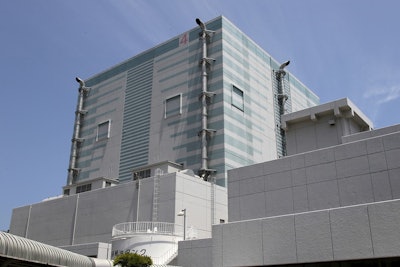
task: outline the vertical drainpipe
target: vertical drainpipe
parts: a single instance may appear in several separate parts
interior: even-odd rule
[[[206,68],[207,60],[206,62],[207,54],[207,45],[206,34],[205,30],[203,30],[200,38],[202,42],[202,57],[201,61],[202,91],[201,97],[202,111],[202,121],[201,144],[201,170],[208,170],[208,164],[207,141],[207,131],[206,133],[208,118],[207,101],[207,97],[206,93],[207,89],[207,76],[208,76]]]
[[[78,102],[75,114],[74,132],[72,140],[71,153],[69,166],[68,170],[68,174],[67,185],[71,185],[79,170],[76,167],[76,160],[77,162],[79,144],[84,140],[80,138],[80,133],[81,123],[83,116],[86,112],[83,108],[83,104],[84,98],[87,94],[91,88],[85,86],[85,84],[83,80],[77,77],[76,76],[76,81],[80,84]]]
[[[138,178],[136,184],[137,194],[137,198],[136,215],[136,222],[140,221],[139,220],[140,204],[140,193],[141,187],[140,178]]]
[[[32,204],[31,206],[30,204],[29,209],[28,215],[27,222],[25,230],[25,236],[23,237],[28,238],[29,229],[30,221],[31,214],[32,208]]]
[[[215,94],[207,91],[208,74],[207,73],[207,65],[215,60],[207,57],[207,39],[213,31],[207,30],[205,24],[201,20],[197,18],[196,23],[200,26],[201,30],[200,39],[202,43],[202,53],[201,66],[202,88],[202,92],[200,96],[201,106],[202,111],[201,114],[202,118],[201,125],[201,129],[199,133],[201,140],[201,167],[199,170],[199,174],[204,180],[208,180],[208,176],[216,171],[208,168],[208,143],[207,138],[209,134],[216,131],[208,128],[208,99]]]
[[[71,240],[71,245],[74,245],[75,241],[75,236],[77,220],[78,211],[79,201],[80,194],[77,194],[76,199],[76,204],[75,208],[73,224]]]

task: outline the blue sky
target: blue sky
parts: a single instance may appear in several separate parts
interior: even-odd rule
[[[0,230],[8,229],[13,208],[38,202],[49,197],[60,195],[66,182],[75,109],[78,93],[78,85],[74,79],[78,76],[85,79],[93,75],[196,26],[195,17],[208,21],[220,15],[224,15],[277,60],[281,62],[292,60],[287,69],[320,96],[322,103],[345,97],[349,98],[373,121],[375,129],[399,123],[400,71],[400,15],[400,1],[394,0],[287,0],[283,1],[255,0],[117,0],[71,0],[67,1],[55,0],[1,0],[0,5],[0,84],[1,88],[0,107],[1,121],[0,176],[2,183],[0,190]]]

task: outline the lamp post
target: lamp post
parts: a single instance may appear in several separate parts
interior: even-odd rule
[[[183,240],[186,240],[186,209],[187,208],[183,209],[176,215],[179,216],[183,216],[184,220],[183,231]]]

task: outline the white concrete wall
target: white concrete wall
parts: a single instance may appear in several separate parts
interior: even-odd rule
[[[358,133],[364,130],[361,126],[356,123],[353,118],[341,117],[335,117],[332,110],[332,114],[326,114],[319,116],[315,121],[309,120],[290,125],[286,132],[287,150],[287,155],[294,155],[300,153],[342,144],[342,137],[351,134]]]
[[[213,225],[211,245],[209,239],[203,242],[200,250],[192,241],[180,242],[178,263],[183,266],[201,266],[202,260],[212,258],[212,264],[206,266],[261,266],[302,263],[328,262],[345,260],[400,257],[400,234],[398,230],[400,218],[400,133],[392,127],[392,132],[385,130],[383,135],[369,134],[367,139],[356,138],[358,141],[275,160],[229,171],[228,197],[229,205],[229,223]]]
[[[372,127],[372,123],[349,99],[345,98],[295,112],[289,113],[282,116],[282,126],[285,130],[286,134],[287,150],[287,155],[292,155],[305,152],[337,145],[342,144],[342,137],[368,130]]]
[[[359,141],[287,157],[280,159],[228,171],[229,178],[228,189],[229,222],[258,218],[345,206],[399,198],[400,194],[400,131]]]
[[[116,186],[91,191],[38,203],[14,209],[10,225],[10,233],[25,237],[55,246],[66,246],[99,242],[110,243],[112,227],[117,223],[140,221],[152,221],[154,178],[140,179],[139,206],[138,203],[138,190],[136,181],[124,183]],[[176,214],[183,208],[187,208],[187,227],[193,226],[198,232],[198,238],[211,237],[211,184],[200,179],[180,173],[172,173],[160,177],[158,208],[158,221],[183,224],[183,219]],[[216,202],[215,217],[227,220],[227,198],[226,188],[216,186]]]
[[[251,266],[299,263],[333,261],[352,259],[359,259],[389,257],[400,256],[400,235],[398,228],[400,221],[400,200],[389,201],[311,212],[295,214],[217,225],[213,227],[213,266]],[[190,262],[186,257],[184,262]],[[187,266],[199,266],[195,264]]]
[[[289,127],[286,133],[287,149],[287,155],[293,155],[299,153],[305,152],[336,145],[341,144],[341,138],[344,134],[344,130],[342,126],[342,121],[348,120],[344,118],[334,118],[333,114],[321,117],[316,121],[305,121]],[[336,121],[332,126],[329,122],[332,120]]]
[[[212,261],[213,245],[213,239],[209,238],[210,239],[188,240],[190,241],[179,242],[178,257],[177,264],[178,266],[193,267],[214,266]]]
[[[200,179],[187,179],[182,175],[178,173],[176,183],[176,195],[174,200],[175,202],[175,208],[176,212],[171,216],[175,216],[175,220],[177,224],[183,224],[183,217],[177,217],[176,214],[183,209],[186,209],[186,225],[188,230],[192,226],[196,230],[198,235],[197,238],[206,238],[211,237],[211,227],[212,223],[219,222],[219,219],[224,219],[226,222],[228,218],[227,211],[227,189],[219,186],[215,186],[214,195],[214,218],[215,222],[212,222],[212,208],[211,195],[213,191],[211,189],[211,184]]]
[[[380,202],[301,213],[223,224],[213,225],[213,239],[179,242],[178,266],[213,266],[217,267],[226,266],[263,266],[302,263],[328,262],[345,260],[400,257],[400,233],[397,228],[400,223],[400,199]]]
[[[396,124],[398,125],[389,126],[384,128],[377,129],[372,131],[366,131],[359,133],[348,135],[342,137],[342,143],[347,143],[356,141],[373,137],[380,136],[388,134],[391,134],[395,132],[399,132],[400,130],[400,124]]]

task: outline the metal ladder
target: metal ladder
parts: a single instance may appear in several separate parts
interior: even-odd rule
[[[155,172],[156,172],[156,175],[154,177],[153,197],[153,204],[152,221],[154,222],[158,221],[158,211],[159,193],[159,183],[160,177],[163,173],[161,169],[157,168]]]

